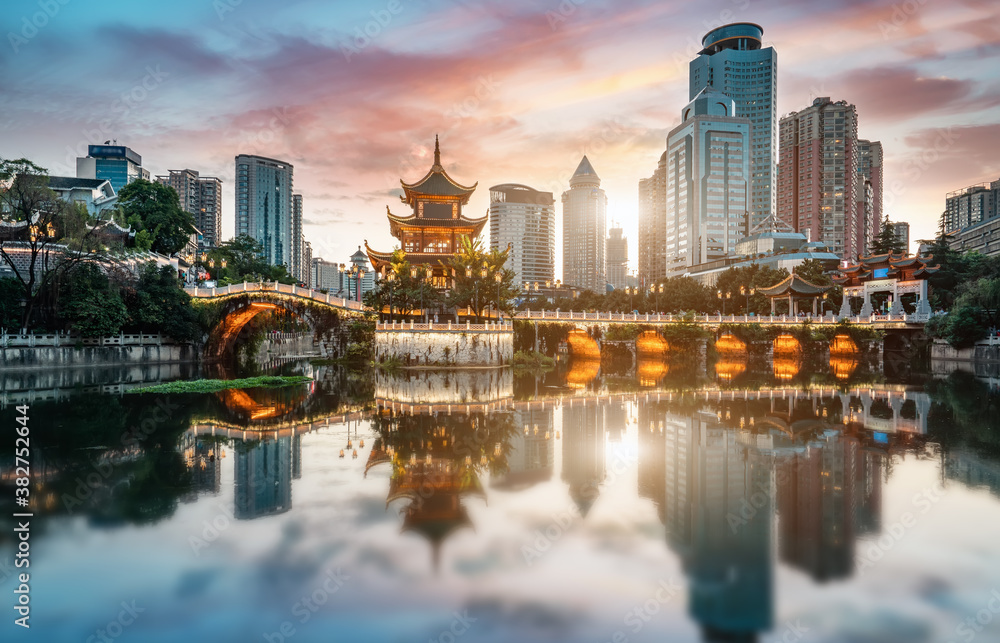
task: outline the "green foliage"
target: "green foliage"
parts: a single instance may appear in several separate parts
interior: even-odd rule
[[[85,263],[77,266],[70,272],[60,291],[61,316],[73,331],[88,337],[101,337],[119,334],[128,319],[128,313],[119,291],[96,264]]]
[[[4,278],[0,280],[0,328],[11,330],[18,330],[21,317],[21,304],[24,293],[23,288],[16,278]]]
[[[897,254],[906,252],[907,250],[902,242],[896,236],[887,215],[882,220],[879,235],[873,240],[870,252],[874,255],[879,255],[889,253]]]
[[[139,278],[134,290],[129,293],[126,298],[131,318],[130,326],[149,333],[161,332],[177,340],[190,341],[197,339],[201,334],[198,314],[192,306],[191,299],[180,287],[176,274],[171,266],[157,267],[155,263],[149,262],[141,269]]]
[[[364,303],[378,311],[391,307],[391,313],[403,316],[413,313],[422,306],[426,310],[436,309],[443,301],[442,293],[427,278],[427,266],[412,266],[403,251],[395,249],[390,260],[391,269],[385,279],[377,282],[376,287],[364,295]]]
[[[953,347],[959,349],[970,347],[987,336],[987,328],[978,309],[964,306],[956,306],[950,313],[933,317],[925,326],[925,331],[929,336],[947,341]]]
[[[263,388],[278,388],[311,382],[312,378],[304,376],[260,376],[258,377],[228,380],[206,379],[190,381],[176,381],[152,386],[129,390],[128,393],[211,393],[223,390],[232,389]]]
[[[529,370],[549,370],[555,367],[555,360],[541,353],[532,351],[517,351],[513,357],[513,367]]]
[[[759,315],[770,314],[770,302],[763,294],[757,293],[749,296],[749,311],[747,307],[748,295],[751,289],[758,290],[776,285],[789,276],[786,269],[776,269],[755,264],[742,267],[732,267],[721,273],[717,279],[714,306],[705,312],[721,311],[723,307],[719,295],[732,294],[731,298],[726,298],[725,314],[746,314],[753,313]]]
[[[457,308],[471,307],[473,313],[478,319],[487,308],[494,310],[498,309],[508,314],[512,311],[511,301],[519,295],[519,286],[515,283],[516,273],[512,270],[504,267],[509,255],[509,249],[484,249],[480,239],[471,240],[466,236],[462,236],[459,248],[447,266],[452,272],[455,281],[448,295],[448,305]]]
[[[117,203],[123,212],[127,222],[137,231],[144,231],[149,234],[142,239],[144,245],[151,238],[150,250],[168,255],[173,254],[184,248],[195,230],[193,216],[180,208],[177,192],[172,187],[156,182],[140,179],[123,187],[119,194]]]
[[[605,335],[605,339],[612,341],[630,341],[636,339],[641,331],[639,324],[630,323],[632,324],[614,324],[609,327]]]
[[[274,281],[286,284],[293,284],[296,280],[289,274],[284,266],[271,266],[265,258],[263,245],[249,235],[240,235],[209,251],[207,259],[203,262],[204,266],[221,286],[236,283],[262,281]],[[208,261],[214,261],[214,267],[209,267]],[[227,267],[221,267],[224,260]]]

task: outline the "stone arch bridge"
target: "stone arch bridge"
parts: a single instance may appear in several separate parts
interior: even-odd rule
[[[209,335],[204,351],[205,361],[218,361],[232,355],[238,335],[251,320],[261,313],[282,309],[308,324],[314,333],[314,341],[326,358],[340,358],[346,351],[348,336],[347,330],[350,320],[363,319],[369,311],[361,302],[348,300],[293,285],[270,282],[245,282],[217,288],[189,287],[184,290],[195,301],[220,305],[215,315],[217,320]]]

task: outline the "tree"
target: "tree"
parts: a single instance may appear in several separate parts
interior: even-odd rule
[[[119,291],[111,283],[107,276],[97,264],[87,262],[77,265],[68,273],[68,278],[62,285],[60,296],[60,308],[62,317],[72,330],[88,337],[101,337],[119,334],[128,318],[127,311]]]
[[[513,270],[504,267],[510,252],[510,247],[502,251],[498,249],[484,250],[481,240],[463,236],[457,251],[447,265],[454,275],[454,284],[449,294],[448,304],[457,308],[469,307],[478,319],[486,308],[503,311],[509,314],[512,309],[511,302],[520,292],[515,282],[516,274]]]
[[[21,316],[21,328],[26,331],[30,324],[39,294],[47,284],[52,282],[60,271],[64,271],[80,255],[69,256],[57,245],[67,213],[75,211],[75,207],[59,198],[48,186],[47,170],[22,157],[16,160],[0,160],[0,214],[8,227],[7,239],[0,237],[0,257],[21,285],[21,297],[24,303]]]
[[[149,262],[140,271],[138,280],[134,288],[126,297],[131,320],[129,325],[150,333],[161,332],[177,340],[188,341],[196,339],[200,334],[196,313],[191,304],[191,298],[180,288],[175,271],[171,266],[158,267],[154,262]]]
[[[873,241],[871,249],[871,254],[878,255],[890,253],[897,254],[905,252],[907,250],[901,240],[896,237],[894,229],[887,215],[882,220],[879,233]]]
[[[264,255],[263,245],[249,235],[240,235],[210,250],[204,263],[207,267],[207,260],[213,260],[216,266],[210,269],[212,275],[221,286],[246,281],[273,281],[288,284],[296,283],[295,279],[289,274],[284,266],[274,266],[268,263]],[[227,267],[221,267],[224,259]]]
[[[425,277],[423,266],[412,266],[406,258],[405,252],[397,248],[393,252],[390,261],[390,270],[391,278],[382,279],[374,289],[365,294],[364,299],[366,304],[380,311],[390,306],[390,316],[397,311],[400,316],[408,315],[422,306],[426,309],[437,307],[443,299],[440,292]]]
[[[19,327],[21,319],[21,309],[20,304],[23,291],[21,284],[16,278],[0,278],[0,328],[16,330]]]
[[[156,182],[139,179],[123,187],[118,196],[118,204],[125,216],[126,220],[137,232],[137,246],[149,243],[150,250],[167,255],[175,254],[185,247],[195,230],[193,216],[181,209],[177,193],[172,187]]]

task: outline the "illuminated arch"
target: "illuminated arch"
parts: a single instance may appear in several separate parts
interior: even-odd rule
[[[716,349],[719,353],[726,354],[746,354],[747,350],[747,346],[745,342],[729,332],[719,337],[715,344]]]
[[[639,356],[650,357],[660,357],[665,355],[669,349],[669,344],[657,331],[649,330],[639,334],[636,339],[636,351]]]
[[[855,355],[859,352],[858,347],[852,338],[845,334],[838,334],[830,341],[830,355]]]
[[[802,351],[802,347],[800,341],[795,337],[786,333],[777,336],[773,341],[773,353],[776,355],[799,355]]]
[[[591,360],[600,360],[601,355],[599,345],[586,331],[579,329],[573,329],[567,336],[566,341],[570,355],[576,357]]]

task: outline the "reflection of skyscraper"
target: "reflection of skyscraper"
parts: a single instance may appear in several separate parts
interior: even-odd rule
[[[856,439],[830,431],[781,462],[777,493],[780,518],[780,555],[783,561],[806,572],[815,580],[821,582],[851,576],[854,567],[855,527],[855,485],[858,475],[860,445]]]
[[[610,442],[621,442],[627,427],[628,417],[628,413],[624,402],[617,400],[610,400],[603,406],[605,427],[607,437]]]
[[[689,607],[692,617],[698,621],[707,640],[751,641],[756,639],[756,632],[771,628],[773,607],[773,563],[771,543],[773,513],[770,460],[755,448],[744,443],[742,432],[713,427],[714,419],[710,416],[675,416],[669,413],[665,419],[666,463],[666,507],[668,544],[683,558],[685,571],[689,578]]]
[[[652,403],[648,402],[638,406],[638,448],[639,458],[637,463],[638,491],[639,496],[652,500],[656,506],[661,523],[666,521],[665,490],[665,436],[662,410]]]
[[[189,491],[184,497],[184,501],[195,500],[202,492],[214,495],[219,493],[221,486],[221,453],[220,444],[211,439],[207,440],[190,434],[185,434],[181,446],[185,461],[191,476],[191,483]]]
[[[253,519],[263,516],[283,513],[291,509],[291,485],[293,466],[293,446],[291,437],[283,437],[273,440],[263,441],[253,446],[243,445],[236,448],[235,481],[235,518],[240,519]]]
[[[582,515],[586,516],[598,495],[598,486],[605,478],[605,425],[601,406],[597,404],[577,404],[564,404],[562,409],[563,453],[563,480],[569,484],[569,492]]]
[[[543,409],[533,410],[527,409],[513,411],[515,431],[510,440],[510,453],[508,457],[508,470],[492,478],[491,486],[499,488],[524,488],[551,478],[554,458],[554,440],[553,413],[552,409]]]

